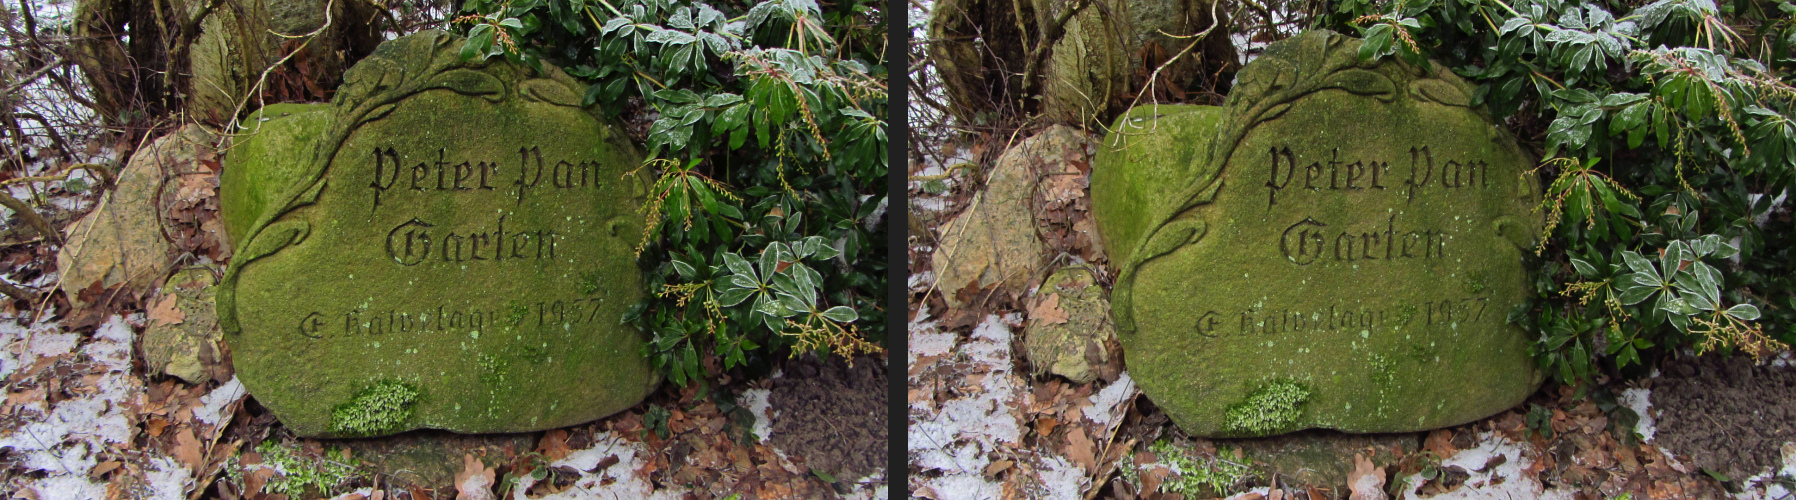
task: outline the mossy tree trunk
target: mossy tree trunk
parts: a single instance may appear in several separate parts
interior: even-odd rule
[[[955,115],[973,123],[981,113],[999,112],[1015,115],[1034,115],[1050,123],[1103,124],[1136,102],[1211,102],[1203,92],[1223,93],[1239,65],[1235,49],[1228,38],[1227,15],[1208,0],[942,0],[931,14],[929,51]],[[1151,80],[1154,71],[1169,60],[1174,61]],[[1204,38],[1177,38],[1208,31]]]
[[[303,35],[323,25],[326,15],[322,2],[275,0],[84,0],[76,7],[74,62],[86,76],[95,110],[110,125],[129,125],[193,105],[196,96],[223,94],[236,99],[245,93],[243,79],[253,79],[305,40],[291,40],[268,33]],[[307,64],[300,84],[333,89],[344,69],[379,44],[379,8],[365,0],[329,1],[332,27],[307,45],[306,55],[296,58]],[[227,68],[226,77],[194,78],[195,64],[203,59]],[[223,105],[211,105],[195,118],[221,122],[231,117],[215,111]],[[210,47],[221,54],[195,54]],[[217,39],[201,45],[202,37]]]

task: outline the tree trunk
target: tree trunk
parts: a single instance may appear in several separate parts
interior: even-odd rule
[[[1207,0],[942,0],[931,15],[929,52],[957,118],[972,123],[978,114],[999,111],[1009,114],[1034,115],[1050,123],[1105,124],[1134,103],[1169,102],[1213,103],[1214,94],[1225,93],[1239,64],[1234,46],[1229,40],[1226,14],[1217,9],[1218,26],[1202,39],[1174,38],[1199,33],[1212,27],[1211,3]],[[1186,51],[1159,74],[1150,87],[1149,79],[1156,67]]]

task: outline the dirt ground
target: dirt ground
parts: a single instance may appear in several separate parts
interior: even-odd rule
[[[1784,443],[1796,441],[1796,370],[1787,364],[1775,363],[1755,366],[1751,357],[1709,355],[1696,358],[1682,358],[1671,360],[1661,367],[1661,378],[1650,379],[1653,405],[1661,409],[1662,415],[1658,420],[1657,441],[1669,450],[1690,457],[1696,466],[1720,473],[1729,478],[1745,478],[1767,470],[1783,469],[1780,449]]]
[[[770,403],[779,412],[773,417],[771,440],[776,447],[802,459],[812,468],[839,479],[859,478],[882,471],[885,466],[887,442],[886,368],[878,360],[863,358],[853,362],[837,356],[819,363],[814,357],[808,356],[786,362],[782,377],[773,380]]]

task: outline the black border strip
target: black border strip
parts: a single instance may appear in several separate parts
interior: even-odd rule
[[[888,465],[887,469],[888,499],[910,499],[908,487],[908,412],[907,408],[908,340],[908,203],[907,190],[908,164],[908,51],[910,42],[909,3],[905,0],[888,0],[885,15],[887,30],[886,58],[888,98],[887,126],[888,190],[886,221],[888,244],[888,282],[886,347],[888,358]]]

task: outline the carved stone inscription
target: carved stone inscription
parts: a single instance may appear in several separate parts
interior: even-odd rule
[[[506,63],[464,65],[453,51],[459,41],[437,33],[396,39],[351,71],[335,102],[304,110],[323,118],[274,118],[261,123],[261,132],[232,153],[224,191],[238,193],[222,212],[245,227],[219,304],[242,382],[291,429],[304,436],[367,436],[427,427],[463,432],[520,432],[578,424],[630,407],[658,381],[640,354],[644,335],[621,319],[643,292],[634,252],[646,184],[631,173],[641,156],[598,112],[579,105],[579,85],[555,69],[544,73]],[[419,396],[370,424],[357,404],[394,387],[411,387]],[[316,141],[298,147],[277,142],[304,137]]]
[[[1283,42],[1243,70],[1227,107],[1137,109],[1117,124],[1092,169],[1093,212],[1118,272],[1112,303],[1130,369],[1141,388],[1189,434],[1209,436],[1267,435],[1316,427],[1358,432],[1405,432],[1458,424],[1501,411],[1531,393],[1539,379],[1527,354],[1528,338],[1507,319],[1530,295],[1523,260],[1540,228],[1537,181],[1525,174],[1534,163],[1501,129],[1468,103],[1472,89],[1438,64],[1424,71],[1393,60],[1367,64],[1356,57],[1356,41],[1328,33],[1312,33]]]
[[[540,147],[525,147],[518,150],[519,162],[511,167],[488,161],[451,163],[445,148],[437,149],[435,162],[420,161],[409,167],[403,167],[404,161],[396,149],[375,147],[373,156],[370,188],[373,210],[378,214],[382,209],[382,196],[398,184],[402,176],[410,179],[408,190],[423,194],[440,194],[446,196],[503,196],[522,205],[526,197],[543,189],[599,192],[603,182],[599,163],[591,160],[571,161],[563,159],[546,166]],[[507,259],[554,260],[557,246],[565,244],[567,234],[552,227],[506,228],[506,216],[488,217],[492,224],[470,231],[458,232],[444,228],[446,220],[433,222],[414,217],[399,223],[387,232],[384,244],[385,255],[397,264],[411,266],[428,263],[445,265],[476,261],[502,262]],[[514,178],[502,192],[493,183],[507,171],[515,171]]]
[[[1299,265],[1309,265],[1322,258],[1341,261],[1445,258],[1446,231],[1436,227],[1397,226],[1398,214],[1392,213],[1384,221],[1362,221],[1349,225],[1337,220],[1334,227],[1311,214],[1287,226],[1281,234],[1278,250],[1287,259]],[[1322,194],[1390,189],[1381,182],[1390,177],[1391,164],[1387,161],[1341,161],[1339,148],[1331,148],[1329,161],[1315,161],[1299,169],[1291,147],[1269,147],[1270,179],[1266,183],[1268,213],[1276,210],[1280,191],[1295,187]],[[1416,191],[1428,189],[1453,191],[1490,189],[1489,164],[1481,159],[1447,160],[1437,168],[1430,146],[1409,147],[1407,175],[1396,188],[1401,192],[1404,205],[1414,203]],[[1292,181],[1301,175],[1303,179],[1301,186],[1292,186]]]

